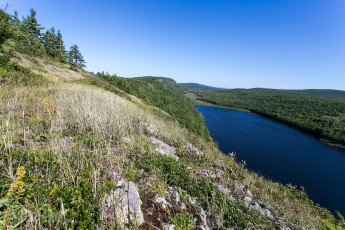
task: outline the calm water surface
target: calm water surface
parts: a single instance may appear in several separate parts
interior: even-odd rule
[[[205,122],[212,136],[218,143],[220,149],[225,153],[235,152],[237,160],[245,160],[248,168],[274,180],[286,184],[291,183],[291,184],[304,187],[309,197],[316,202],[332,211],[338,210],[345,215],[345,151],[331,147],[322,143],[315,138],[300,131],[285,125],[252,113],[245,112],[234,110],[200,105],[196,107],[198,111],[202,113],[205,119]]]

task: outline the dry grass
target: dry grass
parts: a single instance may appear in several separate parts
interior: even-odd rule
[[[37,58],[28,56],[24,54],[16,53],[14,60],[20,63],[24,67],[31,69],[33,73],[41,75],[50,81],[55,82],[64,81],[79,80],[85,78],[85,73],[81,70],[75,71],[70,69],[68,64],[65,64]]]

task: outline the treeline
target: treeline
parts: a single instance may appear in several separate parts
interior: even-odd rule
[[[157,107],[165,111],[177,120],[183,127],[206,140],[211,140],[207,127],[205,126],[203,118],[199,112],[194,108],[194,104],[192,100],[184,96],[183,92],[174,80],[168,78],[154,77],[123,78],[116,75],[110,75],[109,73],[99,72],[96,75],[106,80],[112,84],[130,94],[134,95],[149,104]]]
[[[8,14],[4,9],[0,9],[0,36],[1,34],[0,42],[1,50],[4,51],[4,48],[13,49],[18,52],[27,54],[32,56],[47,57],[57,60],[63,63],[69,63],[74,68],[81,68],[85,67],[85,61],[77,45],[72,45],[68,52],[65,48],[62,34],[60,30],[56,30],[54,27],[44,31],[44,27],[39,23],[36,16],[37,12],[33,9],[31,9],[29,15],[20,19],[16,10],[13,15]]]
[[[281,121],[310,133],[328,143],[341,147],[345,147],[345,92],[334,90],[282,90],[260,89],[236,89],[223,92],[196,92],[199,100],[222,106],[238,109],[244,109]]]

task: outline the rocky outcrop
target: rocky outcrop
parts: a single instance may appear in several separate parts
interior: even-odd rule
[[[202,151],[198,148],[197,148],[193,145],[190,143],[188,143],[182,147],[182,150],[188,153],[189,154],[194,155],[200,157],[204,157],[204,155],[205,155],[203,151]]]
[[[145,133],[149,136],[157,136],[159,132],[159,130],[157,126],[153,124],[149,123],[146,123],[144,124],[145,128]]]
[[[143,206],[145,213],[144,212],[147,227],[144,229],[175,229],[175,225],[170,222],[172,217],[177,213],[186,212],[193,216],[195,229],[209,230],[208,221],[208,216],[204,209],[198,206],[198,201],[194,198],[189,196],[184,192],[180,189],[176,187],[168,187],[167,191],[163,194],[156,194],[153,192],[148,192],[144,195],[145,197]],[[181,193],[183,193],[184,199],[181,198]]]
[[[274,219],[273,215],[272,215],[271,211],[263,207],[257,202],[248,197],[245,197],[244,200],[244,202],[246,206],[251,208],[258,212],[260,215],[265,216],[272,220]]]
[[[123,229],[129,226],[133,226],[138,227],[144,223],[144,216],[141,207],[142,202],[140,198],[138,187],[131,181],[120,180],[118,184],[116,189],[111,192],[104,200],[103,205],[103,218],[108,218],[108,223],[110,218],[113,220],[110,222],[115,222],[122,229]]]
[[[150,144],[154,147],[157,152],[161,154],[171,156],[177,160],[180,158],[176,155],[176,151],[175,147],[169,145],[158,139],[154,137],[149,137],[148,140]]]

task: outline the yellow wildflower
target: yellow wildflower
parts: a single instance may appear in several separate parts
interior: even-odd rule
[[[6,196],[19,195],[25,192],[24,186],[24,182],[22,181],[25,175],[25,170],[23,166],[19,166],[17,169],[16,176],[15,180],[11,183],[9,190]]]

